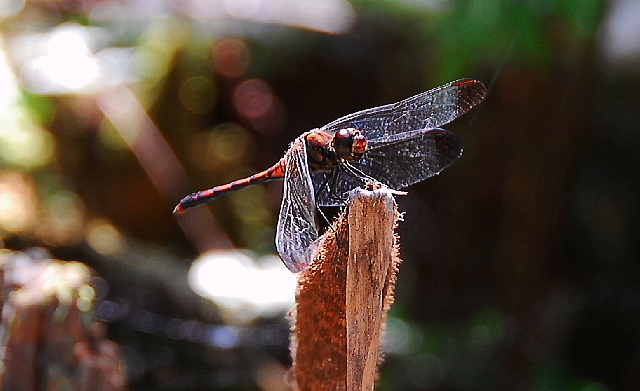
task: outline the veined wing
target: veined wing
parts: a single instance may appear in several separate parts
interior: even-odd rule
[[[314,253],[315,243],[318,238],[318,226],[316,220],[316,204],[314,196],[314,192],[306,156],[306,146],[302,136],[293,141],[286,155],[287,162],[284,183],[283,197],[278,220],[276,235],[276,248],[286,266],[293,272],[299,272],[305,270],[312,260]]]
[[[430,90],[398,102],[357,112],[338,119],[324,126],[321,130],[334,132],[340,129],[349,128],[355,128],[360,130],[371,140],[388,135],[422,129],[436,128],[452,121],[468,111],[482,101],[486,95],[486,87],[479,81],[471,79],[461,79]]]
[[[399,134],[392,135],[369,142],[369,147],[367,151],[358,162],[345,163],[351,165],[361,172],[393,189],[400,189],[438,174],[461,156],[463,148],[461,140],[454,134],[444,129],[421,129]],[[363,184],[361,180],[347,174],[342,170],[332,172],[314,173],[314,183],[328,183],[324,186],[316,185],[316,203],[321,206],[339,206],[342,202],[339,196]]]
[[[463,151],[462,141],[453,133],[442,128],[416,130],[401,134],[392,135],[383,140],[374,140],[370,142],[368,152],[354,166],[366,174],[372,176],[392,189],[400,189],[438,174],[461,156]]]

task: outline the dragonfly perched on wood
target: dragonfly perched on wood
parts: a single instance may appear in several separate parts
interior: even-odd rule
[[[304,133],[294,140],[283,158],[266,170],[246,178],[188,195],[175,207],[174,214],[181,212],[247,186],[284,178],[284,189],[276,234],[276,248],[286,266],[293,272],[303,271],[312,260],[314,245],[319,236],[315,210],[319,206],[339,206],[344,204],[347,193],[357,187],[373,183],[381,183],[392,189],[403,188],[437,174],[461,156],[463,148],[460,139],[454,134],[439,127],[452,121],[480,103],[486,95],[486,88],[483,83],[472,79],[460,79],[398,102],[357,112],[338,119],[322,127]]]

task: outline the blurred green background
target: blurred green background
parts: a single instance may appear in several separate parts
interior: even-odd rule
[[[185,0],[181,1],[9,0],[0,3],[0,232],[5,248],[20,250],[43,246],[59,259],[79,260],[98,270],[96,314],[109,325],[109,336],[123,347],[131,390],[283,390],[282,375],[288,365],[287,299],[265,299],[276,288],[262,287],[257,281],[285,286],[263,266],[273,261],[275,226],[282,188],[277,182],[244,190],[176,217],[170,212],[184,195],[264,170],[281,158],[289,143],[301,133],[357,110],[394,102],[461,77],[483,80],[490,90],[485,103],[446,128],[460,135],[466,147],[463,157],[437,177],[415,185],[398,202],[406,217],[399,227],[403,261],[397,286],[397,300],[390,314],[386,360],[381,369],[379,390],[635,390],[640,382],[640,46],[640,2],[633,0],[589,1],[517,0],[310,0]],[[187,278],[192,261],[204,252],[246,265],[236,281],[223,277],[211,290],[230,283],[210,300],[193,292],[195,280],[209,281],[220,272]],[[258,289],[257,298],[241,297],[247,289]],[[254,281],[243,289],[249,270]],[[219,253],[235,247],[249,251]]]

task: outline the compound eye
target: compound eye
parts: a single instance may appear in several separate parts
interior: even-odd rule
[[[368,145],[368,141],[366,137],[359,132],[353,136],[353,140],[351,150],[351,155],[354,160],[359,160],[362,156],[367,150]]]
[[[352,129],[341,129],[336,132],[333,138],[332,144],[334,149],[337,156],[343,159],[349,157],[351,153],[353,140]]]
[[[340,129],[336,134],[334,137],[345,138],[350,138],[352,135],[352,129]]]

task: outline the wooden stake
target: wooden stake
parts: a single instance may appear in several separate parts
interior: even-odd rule
[[[293,361],[290,382],[295,389],[303,391],[332,390],[373,390],[381,357],[382,336],[386,322],[386,314],[392,302],[399,261],[397,239],[394,231],[398,218],[394,198],[385,190],[368,191],[357,190],[352,195],[347,211],[341,214],[331,228],[321,237],[315,262],[300,276],[297,294],[297,304],[291,316],[292,326],[291,349]]]

